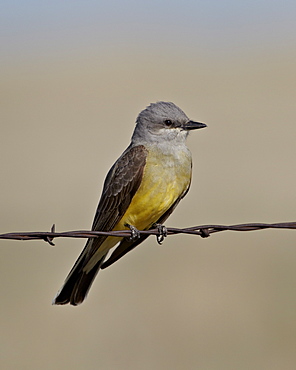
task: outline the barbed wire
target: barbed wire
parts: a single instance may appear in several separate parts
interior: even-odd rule
[[[296,222],[283,222],[281,223],[253,223],[230,225],[203,225],[184,228],[161,227],[157,227],[153,229],[141,231],[136,230],[138,236],[145,235],[155,235],[159,243],[163,242],[164,237],[172,235],[181,234],[197,235],[204,238],[210,236],[210,234],[225,231],[253,231],[267,229],[296,229]],[[101,236],[112,236],[129,238],[134,239],[134,231],[132,230],[108,231],[110,232],[102,231],[92,231],[82,230],[62,232],[55,232],[55,225],[53,225],[50,232],[16,232],[0,234],[0,239],[19,240],[43,240],[47,242],[51,245],[54,245],[53,240],[55,238],[95,238]]]

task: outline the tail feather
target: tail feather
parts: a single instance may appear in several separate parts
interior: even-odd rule
[[[82,303],[86,297],[91,286],[101,266],[105,259],[107,252],[101,256],[101,258],[96,262],[92,268],[86,271],[85,267],[89,262],[93,256],[90,257],[87,252],[87,244],[71,270],[62,287],[53,300],[52,305],[61,305],[70,304],[75,306]]]
[[[75,306],[82,303],[86,297],[91,286],[106,256],[105,254],[88,273],[80,269],[72,271],[70,275],[61,289],[57,294],[53,301],[53,305],[64,305],[69,303]]]

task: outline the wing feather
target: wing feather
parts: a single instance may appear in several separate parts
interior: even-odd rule
[[[133,197],[140,185],[142,178],[147,156],[147,151],[144,146],[140,145],[138,146],[128,148],[112,167],[107,175],[104,185],[101,198],[97,209],[92,227],[92,230],[108,231],[112,230],[119,221],[126,211]]]

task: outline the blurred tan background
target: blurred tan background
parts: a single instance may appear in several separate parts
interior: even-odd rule
[[[90,228],[105,176],[109,168],[129,143],[137,114],[151,102],[159,100],[172,101],[183,109],[190,118],[208,123],[208,128],[191,134],[188,143],[194,158],[193,182],[190,192],[167,222],[167,226],[183,227],[211,223],[279,222],[296,220],[295,195],[296,180],[295,165],[296,109],[295,105],[296,71],[296,5],[293,1],[205,2],[111,2],[107,5],[97,2],[5,2],[1,16],[1,130],[0,143],[1,193],[1,232],[24,231],[47,231],[54,222],[58,231]],[[79,307],[51,306],[51,302],[84,245],[84,240],[56,239],[54,248],[40,241],[21,242],[0,240],[1,268],[0,365],[2,369],[192,369],[212,370],[231,369],[296,369],[296,231],[267,230],[247,233],[218,233],[207,239],[190,236],[171,236],[160,247],[152,237],[113,266],[99,274],[86,301]]]

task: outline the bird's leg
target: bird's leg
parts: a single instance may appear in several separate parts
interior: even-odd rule
[[[129,228],[131,232],[131,236],[127,239],[130,241],[134,241],[140,238],[140,233],[138,229],[132,225],[131,225],[127,223],[123,226],[125,226]]]
[[[167,237],[167,229],[164,225],[155,223],[155,224],[152,225],[152,227],[157,228],[159,234],[157,236],[156,234],[157,243],[161,245],[164,240],[165,237]]]

